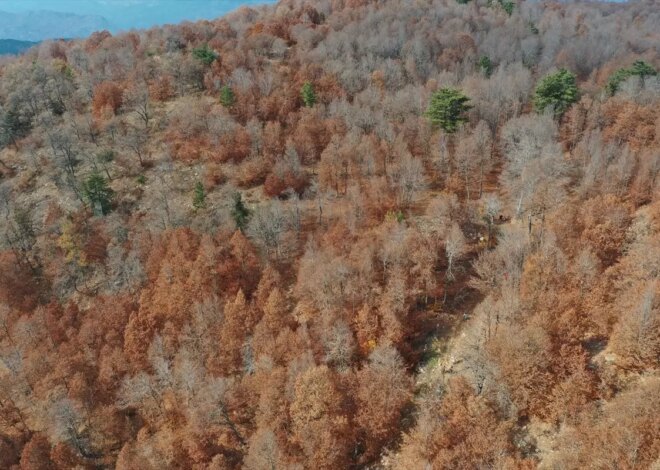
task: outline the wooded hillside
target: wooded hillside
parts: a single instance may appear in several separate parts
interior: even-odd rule
[[[652,0],[621,3],[484,0],[281,0],[277,5],[239,11],[211,22],[188,23],[115,36],[103,31],[81,41],[42,43],[19,58],[0,58],[0,468],[15,469],[491,469],[646,469],[660,466],[660,82],[660,11]]]

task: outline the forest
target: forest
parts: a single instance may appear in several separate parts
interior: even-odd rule
[[[104,30],[82,40],[42,42],[20,57],[0,57],[0,470],[98,469],[138,470],[533,469],[660,469],[660,9],[654,0],[624,2],[500,0],[280,0],[277,4],[240,9],[219,19],[112,34]]]

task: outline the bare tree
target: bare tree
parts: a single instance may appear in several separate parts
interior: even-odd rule
[[[143,124],[144,132],[148,134],[150,130],[150,124],[153,116],[149,90],[146,83],[140,82],[125,90],[123,94],[122,107],[128,111],[134,113]]]
[[[492,164],[492,151],[493,141],[492,132],[485,121],[479,121],[473,132],[473,137],[475,144],[479,169],[479,199],[482,196],[484,179],[486,173],[491,170]]]
[[[269,256],[273,252],[277,258],[281,257],[282,249],[283,237],[286,230],[286,221],[284,212],[280,201],[273,201],[257,208],[248,226],[248,232],[266,251]]]
[[[344,370],[349,367],[353,359],[355,348],[355,343],[352,332],[348,326],[343,320],[339,320],[336,324],[325,331],[324,338],[324,343],[326,354],[326,362],[336,367],[340,370]]]
[[[501,204],[499,199],[496,195],[492,194],[488,194],[484,196],[482,204],[483,204],[483,209],[484,217],[486,221],[488,230],[487,237],[487,243],[488,247],[493,246],[493,228],[495,223],[495,219],[501,211]]]
[[[445,242],[445,251],[448,265],[447,270],[447,276],[448,280],[454,280],[455,277],[453,271],[454,262],[466,252],[466,243],[465,238],[458,224],[453,223],[450,229]]]
[[[403,207],[407,207],[415,202],[419,194],[426,186],[425,175],[423,165],[420,159],[413,157],[410,153],[406,153],[401,160],[396,170],[391,177],[398,192],[398,198],[399,204]]]
[[[150,156],[149,147],[149,137],[148,132],[131,124],[127,124],[125,135],[123,141],[126,146],[137,156],[140,164],[143,168],[145,165],[145,158]]]
[[[459,139],[455,153],[455,162],[457,171],[463,180],[466,194],[466,199],[470,200],[470,189],[475,171],[479,166],[479,151],[475,139],[470,135]]]
[[[97,457],[93,450],[84,426],[86,419],[81,405],[72,399],[66,398],[61,398],[47,405],[48,409],[49,420],[48,424],[51,438],[54,442],[64,442],[70,444],[82,457],[89,458]]]
[[[253,435],[250,440],[249,447],[245,460],[245,468],[256,470],[275,470],[281,467],[281,452],[277,443],[276,437],[272,430],[268,429],[258,429]]]

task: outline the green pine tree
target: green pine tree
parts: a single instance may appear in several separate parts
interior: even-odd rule
[[[492,61],[491,60],[488,56],[484,55],[480,57],[478,64],[481,71],[486,77],[490,77],[492,73],[493,67]]]
[[[245,204],[240,193],[236,192],[233,197],[234,200],[233,205],[231,212],[232,217],[234,220],[236,225],[239,230],[244,231],[246,227],[250,217],[251,213],[249,209]]]
[[[579,91],[576,82],[576,78],[574,74],[565,69],[560,69],[558,72],[545,76],[537,86],[535,91],[534,102],[537,111],[542,112],[548,107],[552,108],[556,117],[560,117],[569,107],[579,99]]]
[[[643,61],[637,61],[629,68],[623,68],[616,71],[609,79],[606,88],[609,95],[613,96],[618,90],[621,84],[631,76],[638,76],[643,79],[649,76],[653,76],[657,75],[657,71],[650,65]]]
[[[653,76],[657,75],[657,71],[653,67],[647,63],[643,61],[639,60],[639,61],[634,62],[631,68],[632,74],[644,78],[648,76]]]
[[[95,172],[85,181],[83,182],[82,189],[83,196],[91,207],[95,215],[107,215],[111,210],[112,200],[114,196],[114,191],[109,187],[107,179],[100,174]]]
[[[314,88],[311,82],[308,81],[303,84],[301,91],[301,96],[305,106],[308,107],[313,107],[317,100]]]
[[[218,58],[216,52],[211,49],[206,44],[201,47],[195,48],[192,52],[193,56],[204,64],[204,65],[209,66]]]
[[[613,73],[608,80],[606,87],[608,93],[611,97],[617,92],[620,86],[625,80],[631,76],[631,73],[629,69],[622,68]]]
[[[500,2],[502,7],[506,13],[510,16],[512,15],[515,5],[515,3],[511,1],[505,0]]]
[[[206,193],[203,185],[201,182],[197,182],[194,188],[193,199],[193,207],[197,210],[205,208],[206,204]]]
[[[226,85],[221,88],[220,93],[220,102],[224,107],[229,108],[233,106],[235,102],[235,95],[231,87]]]
[[[443,88],[433,94],[428,108],[425,114],[433,124],[438,126],[448,133],[452,133],[456,131],[461,123],[466,122],[467,118],[463,116],[472,106],[467,103],[471,100],[459,90],[447,88]]]

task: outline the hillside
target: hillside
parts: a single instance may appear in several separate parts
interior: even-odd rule
[[[10,39],[0,39],[0,55],[5,55],[9,54],[14,55],[19,54],[27,50],[37,44],[36,42],[26,41],[22,41]]]
[[[660,35],[660,12],[652,3],[360,0],[281,0],[275,5],[241,9],[223,18],[115,35],[102,31],[82,40],[43,42],[20,57],[0,58],[0,469],[12,469],[505,469],[648,469],[660,465],[660,357]]]

